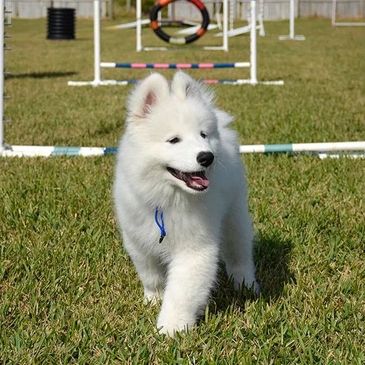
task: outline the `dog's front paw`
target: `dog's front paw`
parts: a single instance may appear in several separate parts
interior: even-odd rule
[[[248,280],[243,280],[240,282],[236,280],[234,282],[234,287],[237,291],[241,290],[243,286],[251,290],[255,293],[255,295],[259,296],[261,291],[259,283],[254,279],[253,280],[247,281]]]
[[[145,289],[144,296],[144,304],[146,305],[150,305],[148,304],[154,305],[160,302],[161,298],[161,293],[158,291],[146,291]]]
[[[251,290],[258,296],[260,295],[261,290],[260,286],[256,280],[253,281],[253,282],[246,284],[245,282],[246,287]]]
[[[190,330],[195,324],[195,320],[191,319],[189,320],[185,320],[182,318],[178,316],[178,314],[171,316],[168,318],[164,318],[164,314],[160,315],[157,322],[158,333],[162,334],[166,334],[170,337],[174,337],[174,336],[177,332],[186,331]]]

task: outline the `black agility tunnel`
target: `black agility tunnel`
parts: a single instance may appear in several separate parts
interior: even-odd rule
[[[75,9],[71,8],[47,8],[47,39],[54,40],[66,40],[75,39]]]

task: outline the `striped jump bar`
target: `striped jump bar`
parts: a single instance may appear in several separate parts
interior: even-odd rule
[[[301,153],[306,152],[311,153],[328,153],[342,151],[340,152],[351,151],[360,151],[365,152],[365,141],[361,141],[357,142],[342,142],[320,143],[308,143],[286,144],[274,144],[252,145],[244,145],[240,146],[240,153]]]
[[[246,154],[253,153],[266,153],[270,154],[285,153],[313,153],[318,155],[323,158],[340,156],[365,158],[365,141],[359,141],[356,142],[313,143],[283,144],[249,145],[240,145],[240,153]],[[0,150],[0,157],[40,157],[63,156],[98,156],[113,155],[117,153],[117,147],[69,147],[47,146],[9,146]]]
[[[0,149],[0,156],[5,157],[41,157],[64,156],[82,156],[86,157],[93,156],[102,156],[116,154],[117,152],[117,147],[73,147],[51,146],[23,146],[19,145],[17,146],[11,146],[6,148],[1,151]]]
[[[69,81],[68,84],[70,86],[85,86],[89,85],[94,86],[124,86],[137,84],[141,80],[133,79],[128,79],[124,80],[102,80],[97,82],[91,81]],[[214,85],[214,84],[233,85],[241,85],[252,84],[252,81],[248,79],[202,79],[201,82],[205,84],[209,84]],[[260,81],[259,84],[274,85],[283,85],[283,81]]]
[[[114,68],[137,69],[202,69],[225,68],[243,68],[250,67],[250,62],[221,63],[125,63],[105,62],[101,62],[100,65],[103,68]]]

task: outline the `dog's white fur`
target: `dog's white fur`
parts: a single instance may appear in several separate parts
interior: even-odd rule
[[[155,72],[141,82],[132,93],[129,100],[126,130],[120,142],[114,188],[114,196],[117,215],[122,232],[124,245],[132,260],[143,284],[145,300],[154,302],[162,297],[162,306],[157,322],[160,332],[170,334],[192,327],[207,303],[209,295],[216,278],[218,261],[223,258],[228,275],[232,276],[237,288],[243,284],[257,291],[258,287],[255,276],[252,247],[253,235],[252,223],[248,212],[245,173],[240,157],[236,133],[227,127],[233,118],[213,105],[212,96],[206,88],[182,72],[177,72],[170,85],[164,77]],[[201,192],[193,189],[167,171],[167,166],[186,172],[204,170],[209,180],[209,188]],[[159,243],[160,231],[154,220],[155,208],[163,212],[167,234],[163,242]],[[214,161],[208,168],[202,167],[197,161],[197,155],[201,151],[214,153]],[[177,143],[170,143],[175,136],[181,140]],[[206,134],[206,138],[201,136],[202,131]]]

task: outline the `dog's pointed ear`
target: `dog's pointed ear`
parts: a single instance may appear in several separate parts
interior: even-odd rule
[[[195,80],[185,73],[179,70],[175,75],[172,81],[171,86],[171,90],[179,99],[183,100],[190,96],[193,97],[198,97],[204,100],[208,103],[211,103],[213,100],[213,94],[201,83]]]
[[[219,124],[220,126],[225,127],[232,123],[234,119],[231,115],[219,109],[215,109],[215,113]]]
[[[138,84],[135,89],[132,93],[128,101],[128,106],[129,116],[131,120],[138,119],[143,119],[147,118],[155,106],[162,102],[169,94],[169,86],[167,81],[162,75],[157,73],[153,73]]]

